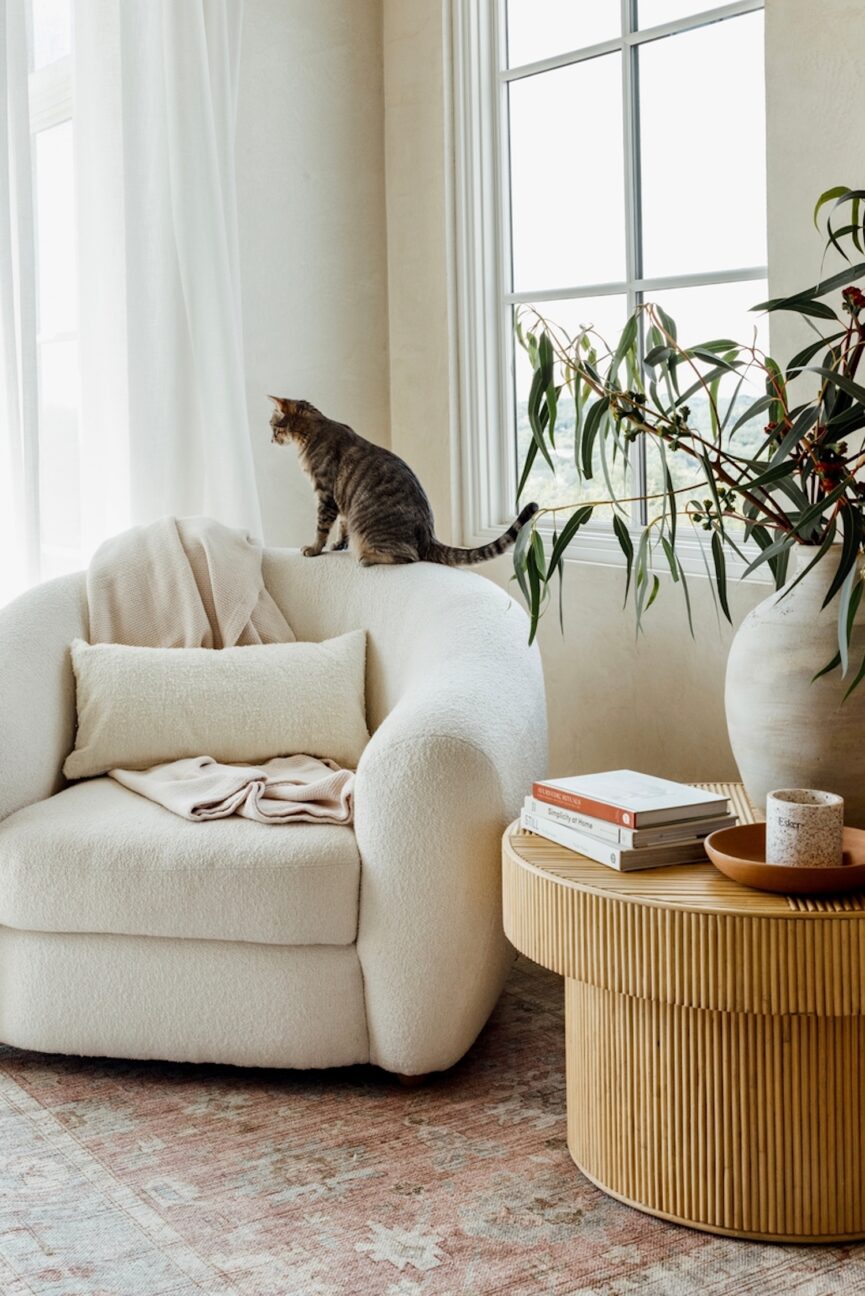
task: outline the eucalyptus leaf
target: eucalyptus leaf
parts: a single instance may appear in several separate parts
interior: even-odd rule
[[[838,623],[839,651],[838,658],[843,679],[847,675],[849,666],[849,649],[855,617],[861,598],[863,586],[860,574],[855,564],[845,578],[839,602]]]
[[[714,564],[719,600],[726,619],[732,623],[732,619],[729,608],[727,592],[726,563],[722,541],[717,531],[712,533],[711,550]]]
[[[585,505],[579,508],[568,518],[560,533],[554,541],[547,573],[547,579],[550,579],[562,562],[568,547],[578,530],[590,520],[593,511],[592,506]]]
[[[771,313],[778,311],[788,311],[815,318],[828,319],[838,322],[838,315],[826,304],[812,299],[804,298],[782,299],[770,299],[751,308],[752,311],[764,310]]]
[[[830,383],[861,403],[865,402],[865,388],[848,377],[832,369],[821,366],[805,366],[802,372],[813,372],[822,376]]]
[[[813,214],[813,219],[815,227],[819,227],[818,222],[819,213],[828,202],[838,199],[842,199],[851,192],[847,186],[840,185],[832,187],[821,194],[816,203]]]
[[[842,547],[838,565],[823,602],[824,608],[830,603],[847,579],[848,575],[856,571],[857,557],[862,544],[863,534],[862,514],[854,507],[846,502],[840,513],[840,523],[842,534]]]
[[[767,411],[773,402],[774,397],[768,396],[763,396],[754,401],[747,411],[740,416],[732,427],[729,435],[732,437],[739,429],[759,415]]]
[[[846,336],[846,329],[831,334],[828,338],[822,336],[798,352],[788,363],[787,370],[788,376],[794,371],[798,371],[804,368],[825,346]]]
[[[538,447],[537,442],[533,439],[529,444],[521,472],[519,483],[517,489],[517,502],[519,502],[535,461],[538,451]]]
[[[582,476],[590,480],[593,475],[593,453],[594,443],[603,420],[610,406],[610,400],[608,396],[602,396],[590,408],[587,414],[583,430],[581,449]]]
[[[858,687],[865,678],[865,656],[863,656],[862,662],[854,679],[844,695],[845,702]]]
[[[619,368],[622,362],[635,345],[637,334],[637,315],[631,315],[625,325],[611,363],[609,376],[614,381]]]
[[[530,595],[529,600],[530,624],[529,645],[533,643],[538,627],[541,609],[541,577],[537,567],[534,544],[529,547],[527,562],[527,573]]]
[[[752,308],[753,310],[764,309],[776,309],[788,306],[794,310],[797,303],[808,302],[838,288],[848,285],[852,280],[861,277],[865,272],[865,261],[852,265],[807,289],[786,297],[773,299],[771,304],[767,302]]]
[[[631,580],[634,554],[634,548],[628,527],[618,514],[613,515],[613,529],[626,561],[625,603],[627,598]]]

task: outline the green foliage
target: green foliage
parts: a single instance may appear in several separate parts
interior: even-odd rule
[[[823,606],[838,601],[838,653],[814,677],[836,670],[847,676],[852,632],[865,578],[865,484],[860,479],[864,465],[865,385],[857,378],[865,347],[865,294],[858,285],[865,274],[865,260],[854,260],[849,249],[865,254],[865,191],[836,186],[819,197],[814,222],[825,220],[826,250],[833,247],[850,266],[795,294],[763,302],[753,310],[793,312],[807,321],[816,338],[782,366],[755,346],[720,338],[683,346],[674,320],[655,303],[639,305],[612,346],[588,328],[571,337],[532,308],[520,308],[514,328],[534,370],[527,408],[527,438],[518,494],[522,494],[538,455],[557,473],[556,426],[562,422],[562,395],[573,399],[573,462],[565,465],[581,490],[601,473],[607,491],[602,497],[543,507],[521,534],[514,551],[514,572],[530,611],[532,640],[556,577],[559,583],[559,616],[565,551],[577,532],[596,514],[608,517],[626,562],[625,602],[632,601],[638,629],[661,588],[659,569],[682,591],[691,625],[690,596],[678,548],[684,535],[698,538],[717,609],[729,619],[727,555],[749,549],[746,574],[766,566],[778,589],[786,585],[789,555],[797,544],[816,547],[808,571],[840,540],[840,557]],[[625,465],[638,442],[652,471],[652,488],[636,499],[625,494]],[[553,541],[548,562],[538,525],[549,514],[553,522]],[[636,530],[626,522],[629,504],[639,504],[646,521]],[[798,401],[798,394],[809,378],[817,389],[810,400]],[[864,659],[848,688],[848,695],[865,677]],[[750,398],[742,394],[745,383],[764,393]]]

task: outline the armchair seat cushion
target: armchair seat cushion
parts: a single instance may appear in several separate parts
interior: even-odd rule
[[[103,776],[70,788],[16,812],[0,824],[0,925],[33,931],[118,934],[254,942],[281,945],[349,945],[356,939],[360,864],[354,833],[351,827],[313,824],[265,825],[238,818],[199,823],[184,820]]]

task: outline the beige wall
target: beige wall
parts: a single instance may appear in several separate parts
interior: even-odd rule
[[[448,542],[458,538],[459,510],[455,481],[456,457],[452,441],[453,335],[448,322],[448,243],[451,233],[447,171],[449,148],[445,47],[448,37],[446,4],[384,0],[384,76],[388,246],[391,448],[411,462],[425,486],[434,509],[439,537]]]
[[[240,239],[248,397],[266,538],[272,544],[300,544],[313,539],[313,497],[291,450],[269,445],[267,392],[308,398],[336,417],[352,422],[365,436],[387,444],[389,418],[381,3],[375,0],[245,0],[237,140]]]
[[[861,74],[865,55],[865,4],[858,0],[766,0],[767,75],[768,209],[770,288],[774,296],[805,288],[819,278],[823,243],[813,225],[812,212],[818,195],[839,183],[861,188],[865,179],[865,77]],[[789,355],[798,339],[809,340],[809,329],[790,315],[777,316],[772,343],[778,355]],[[844,264],[834,255],[825,260],[830,272]]]

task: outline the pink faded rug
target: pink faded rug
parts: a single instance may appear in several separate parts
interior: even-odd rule
[[[580,1177],[565,1150],[562,995],[560,980],[520,961],[490,1025],[462,1065],[422,1089],[406,1093],[370,1067],[327,1073],[283,1073],[44,1056],[0,1048],[0,1293],[4,1296],[476,1296],[493,1292],[517,1296],[742,1296],[821,1296],[865,1292],[865,1247],[797,1248],[734,1242],[662,1223],[610,1200]]]

